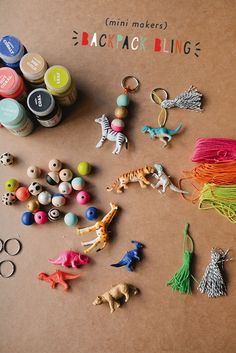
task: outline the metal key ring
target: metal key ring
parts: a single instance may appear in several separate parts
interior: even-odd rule
[[[3,251],[4,247],[4,242],[0,237],[0,247],[1,245],[0,249],[0,253]]]
[[[121,86],[124,90],[128,90],[128,92],[134,92],[138,90],[140,86],[140,82],[139,81],[135,76],[130,75],[125,77],[124,77],[121,82]],[[135,84],[135,87],[131,88],[127,85],[127,81],[130,80],[134,80]]]
[[[158,104],[160,105],[162,101],[168,99],[168,93],[165,89],[161,88],[157,88],[153,89],[150,95],[150,97],[153,103]],[[163,100],[156,94],[159,90],[160,91],[164,92],[164,98]]]
[[[6,240],[4,244],[4,249],[7,254],[11,256],[15,256],[21,251],[22,247],[22,243],[16,238],[10,238]],[[16,241],[18,245],[18,248],[15,253],[10,253],[8,249],[7,250],[7,245],[8,245],[10,241]]]
[[[14,274],[16,270],[16,266],[15,265],[12,261],[8,260],[3,260],[5,261],[1,261],[0,264],[0,276],[4,278],[10,278]],[[12,266],[12,271],[8,274],[6,275],[2,273],[2,264],[4,263],[10,263]]]

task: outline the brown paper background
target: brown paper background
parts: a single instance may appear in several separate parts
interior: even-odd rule
[[[1,314],[0,333],[0,353],[51,353],[55,352],[106,353],[136,352],[201,353],[232,353],[235,349],[235,337],[236,279],[235,262],[226,263],[229,296],[212,300],[194,290],[193,296],[186,296],[175,293],[165,285],[182,263],[182,236],[185,223],[189,221],[195,244],[194,276],[200,279],[207,264],[211,247],[231,248],[235,258],[235,227],[214,211],[199,211],[197,206],[184,201],[180,195],[169,191],[163,196],[151,189],[143,190],[134,184],[122,195],[107,193],[105,187],[122,172],[142,166],[146,163],[161,162],[176,181],[183,171],[192,167],[191,156],[197,137],[222,137],[235,138],[235,8],[235,1],[200,1],[196,0],[164,1],[48,1],[10,1],[2,0],[0,4],[1,21],[0,26],[0,35],[13,34],[20,38],[29,51],[36,51],[43,55],[50,64],[63,64],[70,70],[79,88],[79,103],[70,112],[66,112],[66,119],[55,129],[38,128],[28,138],[18,138],[8,133],[5,129],[0,130],[0,152],[8,151],[19,158],[17,164],[8,168],[1,167],[1,193],[7,177],[15,177],[27,185],[30,181],[25,172],[29,165],[35,164],[47,171],[47,163],[52,158],[60,159],[75,171],[77,163],[82,160],[88,160],[96,169],[88,178],[89,188],[94,198],[91,204],[106,212],[109,207],[109,201],[118,202],[120,211],[112,226],[112,240],[105,250],[99,253],[91,253],[92,264],[75,271],[81,273],[81,279],[71,282],[71,291],[65,294],[61,288],[51,290],[49,285],[36,279],[36,275],[41,271],[52,272],[57,268],[47,262],[48,258],[56,256],[65,249],[82,250],[79,237],[75,235],[75,230],[67,227],[62,223],[26,227],[20,224],[21,213],[26,209],[24,204],[8,207],[1,206],[1,239],[18,235],[23,243],[23,252],[14,258],[17,268],[15,276],[10,279],[0,279],[0,310]],[[104,48],[74,47],[71,38],[73,29],[80,31],[145,35],[149,37],[177,38],[201,42],[201,53],[198,59],[194,56],[156,54],[152,51],[136,52]],[[196,85],[205,96],[205,110],[203,114],[172,109],[167,126],[174,129],[180,120],[184,125],[184,132],[173,139],[173,143],[166,149],[162,149],[158,141],[154,142],[139,132],[145,122],[154,125],[158,107],[151,103],[149,97],[150,91],[157,86],[166,88],[172,98],[184,90],[191,84]],[[130,116],[126,121],[126,131],[130,141],[130,148],[117,157],[111,154],[113,144],[108,142],[99,151],[94,148],[101,135],[100,127],[94,123],[94,119],[103,113],[112,114],[115,107],[115,101],[120,92],[120,79],[129,74],[137,75],[141,83],[141,90],[132,97],[133,104],[130,108]],[[106,305],[95,307],[91,305],[96,296],[109,289],[111,285],[125,280],[141,289],[141,294],[131,299],[128,303],[111,315]],[[118,17],[133,20],[168,21],[167,31],[136,29],[108,28],[103,24],[106,17]],[[118,269],[108,266],[118,260],[131,246],[131,238],[145,243],[144,258],[133,273],[129,273],[123,268]],[[73,200],[64,210],[73,210],[82,216],[86,208],[78,205]],[[80,227],[89,223],[81,216]],[[0,253],[0,260],[10,258],[4,253]],[[92,239],[94,233],[83,238]]]

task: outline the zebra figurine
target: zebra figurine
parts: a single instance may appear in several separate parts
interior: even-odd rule
[[[128,140],[126,136],[123,133],[114,131],[111,127],[110,124],[109,120],[104,114],[96,119],[95,118],[95,122],[101,125],[102,129],[102,136],[99,142],[97,143],[96,148],[98,148],[102,147],[106,139],[110,141],[112,141],[116,142],[115,149],[111,152],[114,154],[119,154],[121,150],[123,144],[125,141],[126,147],[127,150],[128,146]]]

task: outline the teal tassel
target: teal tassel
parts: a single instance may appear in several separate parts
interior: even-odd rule
[[[189,224],[186,224],[184,234],[184,240],[183,259],[183,263],[182,265],[172,278],[172,279],[166,284],[171,286],[173,290],[178,291],[184,294],[190,294],[192,293],[191,288],[192,276],[190,272],[190,266],[194,248],[193,241],[191,237],[188,232]],[[191,245],[191,250],[186,249],[188,240],[190,241]]]

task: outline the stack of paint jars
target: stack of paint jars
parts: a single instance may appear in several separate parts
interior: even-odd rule
[[[5,67],[0,68],[0,98],[4,98],[0,100],[0,123],[15,135],[22,136],[27,136],[33,131],[33,120],[45,127],[53,127],[59,124],[62,118],[62,112],[60,105],[65,106],[69,106],[75,103],[77,99],[77,90],[69,72],[64,66],[56,65],[48,68],[46,60],[40,55],[36,53],[28,53],[20,40],[13,36],[4,36],[0,41],[0,57]],[[17,74],[20,73],[24,78]]]

